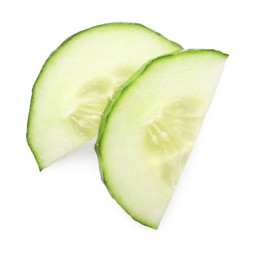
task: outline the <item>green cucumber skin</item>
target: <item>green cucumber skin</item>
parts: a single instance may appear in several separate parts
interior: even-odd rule
[[[156,34],[165,40],[169,42],[178,49],[182,49],[182,46],[175,42],[168,39],[159,33],[139,23],[119,22],[112,22],[114,23],[109,23],[97,25],[84,30],[82,30],[72,35],[62,42],[49,56],[44,63],[38,75],[32,88],[32,94],[29,109],[29,111],[27,123],[27,131],[26,138],[28,145],[30,148],[34,156],[40,171],[41,171],[45,168],[41,162],[40,157],[37,153],[36,149],[34,148],[32,143],[30,142],[29,131],[28,131],[30,127],[30,121],[33,116],[34,97],[33,93],[35,93],[37,89],[37,84],[44,72],[45,67],[51,62],[52,58],[57,54],[59,50],[66,46],[72,39],[80,36],[80,34],[102,27],[117,26],[128,26],[132,27],[133,26],[145,28],[145,29],[150,31],[155,34]]]
[[[146,63],[137,71],[117,90],[109,101],[101,117],[101,124],[100,122],[98,137],[94,147],[98,158],[100,172],[102,181],[105,185],[112,198],[118,201],[118,198],[115,197],[114,193],[112,193],[111,189],[108,188],[108,183],[107,179],[104,178],[104,173],[105,171],[102,163],[101,162],[102,155],[101,152],[101,142],[104,135],[104,130],[107,124],[107,120],[109,119],[109,115],[113,109],[119,98],[125,91],[127,87],[131,84],[136,81],[136,80],[143,72],[151,61],[150,61]],[[150,223],[146,223],[141,220],[137,219],[131,215],[131,213],[122,205],[120,205],[123,209],[129,215],[136,221],[140,223],[145,226],[147,226],[153,229],[157,229],[159,227],[151,225]]]
[[[103,144],[104,138],[104,133],[111,115],[115,108],[117,104],[128,89],[130,89],[133,85],[140,77],[141,74],[148,69],[149,69],[152,63],[159,61],[162,59],[171,58],[175,59],[177,57],[181,55],[188,55],[191,53],[195,53],[210,52],[220,56],[226,59],[229,55],[225,53],[212,49],[189,49],[187,50],[182,50],[175,52],[171,54],[161,56],[151,60],[147,62],[136,72],[121,86],[117,90],[109,101],[103,113],[102,112],[101,120],[99,128],[98,137],[95,145],[95,149],[98,159],[99,165],[99,169],[101,174],[101,178],[103,182],[107,188],[112,198],[119,202],[118,198],[116,198],[114,194],[109,187],[108,181],[105,177],[106,168],[104,170],[103,159],[104,155],[101,150]],[[125,211],[136,221],[140,223],[153,229],[158,229],[158,226],[155,226],[132,216],[130,211],[124,207],[121,203],[118,203],[123,209]]]

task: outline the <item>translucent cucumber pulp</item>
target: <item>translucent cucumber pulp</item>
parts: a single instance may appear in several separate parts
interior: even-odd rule
[[[34,85],[31,102],[27,130],[27,140],[41,171],[45,168],[96,136],[98,132],[100,117],[108,101],[116,89],[121,85],[138,69],[147,61],[158,56],[180,50],[180,45],[168,40],[152,30],[140,24],[124,23],[112,23],[94,27],[78,33],[69,38],[54,51],[45,63]]]
[[[108,104],[103,114],[96,147],[103,180],[114,199],[122,206],[124,210],[136,220],[143,224],[154,228],[158,227],[174,191],[185,164],[192,150],[208,108],[211,102],[223,70],[227,55],[214,50],[188,50],[156,58],[145,66],[134,80],[126,84],[116,92],[113,98]]]

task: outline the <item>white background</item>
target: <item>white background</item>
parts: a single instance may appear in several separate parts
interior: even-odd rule
[[[245,0],[241,1],[203,1],[198,0],[190,1],[116,1],[112,0],[102,1],[63,1],[1,1],[0,8],[0,120],[1,124],[0,147],[1,156],[0,181],[0,260],[30,260],[135,259],[216,260],[237,259],[256,260],[256,137],[255,115],[256,107],[256,51],[256,19],[254,1]],[[116,203],[110,196],[100,178],[97,162],[93,147],[93,141],[40,173],[32,154],[26,142],[26,126],[32,87],[43,63],[50,53],[65,39],[76,32],[98,24],[119,21],[141,23],[161,33],[170,39],[179,43],[185,48],[214,48],[230,54],[224,73],[193,152],[187,164],[173,198],[158,230],[147,228],[132,220]]]

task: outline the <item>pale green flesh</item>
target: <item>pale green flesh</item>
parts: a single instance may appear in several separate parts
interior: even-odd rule
[[[192,149],[204,118],[213,96],[222,72],[227,55],[211,50],[201,50],[195,51],[191,50],[180,53],[158,58],[147,65],[140,75],[116,94],[112,102],[108,105],[104,114],[96,147],[100,162],[103,179],[112,195],[123,208],[135,219],[143,224],[157,228],[165,211],[186,162]]]
[[[38,77],[33,89],[28,125],[27,139],[41,170],[88,141],[97,135],[100,118],[108,100],[116,89],[123,83],[143,64],[147,61],[158,56],[182,49],[179,45],[168,40],[150,29],[138,24],[116,23],[99,26],[86,30],[75,35],[62,44],[47,60]]]

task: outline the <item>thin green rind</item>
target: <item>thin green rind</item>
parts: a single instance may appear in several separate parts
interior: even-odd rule
[[[27,124],[27,131],[26,138],[28,145],[30,148],[33,154],[38,165],[40,171],[41,171],[45,168],[41,162],[40,157],[36,150],[33,146],[32,142],[30,142],[29,131],[31,118],[33,117],[34,96],[33,94],[36,92],[37,84],[43,74],[46,67],[62,48],[66,46],[70,41],[89,31],[102,27],[117,26],[132,26],[141,27],[157,35],[163,39],[164,40],[170,43],[170,45],[176,46],[178,50],[182,49],[182,46],[175,42],[168,39],[161,34],[139,23],[119,22],[113,22],[115,23],[110,23],[102,24],[95,26],[89,28],[78,32],[72,35],[62,42],[59,47],[52,52],[47,59],[43,65],[37,77],[32,89],[32,94],[30,104],[28,117]]]
[[[161,56],[151,60],[146,63],[136,72],[118,89],[116,91],[112,97],[109,101],[101,117],[101,122],[99,128],[98,137],[95,145],[95,149],[98,159],[101,176],[103,182],[106,186],[109,192],[113,199],[115,199],[122,208],[126,212],[136,221],[140,223],[153,229],[157,229],[158,226],[147,223],[143,220],[136,217],[121,203],[112,191],[111,187],[109,187],[108,181],[105,175],[106,169],[104,169],[103,160],[103,155],[101,149],[103,145],[104,138],[104,134],[107,127],[108,121],[110,119],[111,115],[117,106],[121,99],[121,98],[125,93],[125,91],[133,87],[134,83],[138,80],[145,70],[149,69],[151,65],[163,59],[170,58],[175,58],[181,55],[187,55],[193,53],[199,53],[206,52],[221,56],[223,59],[227,59],[229,55],[225,53],[212,49],[189,49],[185,50],[181,50],[170,54]]]

